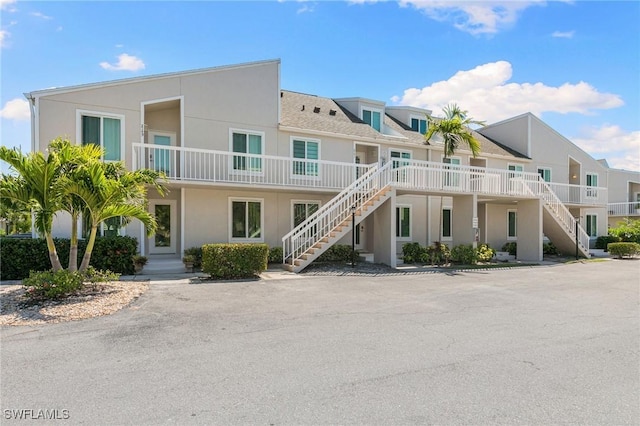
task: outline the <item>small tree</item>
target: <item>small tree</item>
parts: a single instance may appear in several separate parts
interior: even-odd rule
[[[449,104],[443,110],[445,118],[436,120],[429,116],[427,116],[429,124],[428,129],[424,136],[426,145],[430,141],[433,136],[437,134],[442,137],[444,146],[444,161],[454,155],[457,149],[462,145],[466,145],[470,150],[474,159],[480,151],[480,144],[473,134],[469,126],[474,125],[484,126],[484,122],[475,120],[467,116],[467,111],[461,110],[457,104]],[[442,204],[439,212],[438,237],[438,241],[440,241],[440,232],[442,217]]]

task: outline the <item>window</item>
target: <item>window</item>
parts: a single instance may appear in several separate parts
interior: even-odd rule
[[[449,208],[442,208],[442,239],[452,239],[452,210]]]
[[[542,167],[538,167],[537,172],[538,170],[538,173],[542,178],[545,182],[551,182],[551,169]]]
[[[586,215],[586,233],[591,237],[597,237],[597,215]]]
[[[409,161],[400,161],[403,160],[407,160],[411,159],[411,152],[407,151],[390,150],[390,156],[392,163],[392,168],[397,168],[409,165]]]
[[[425,134],[427,130],[427,120],[423,119],[415,118],[411,118],[411,128],[412,130],[420,133],[421,134]]]
[[[410,210],[410,206],[396,206],[396,237],[400,239],[404,239],[409,240],[411,239]]]
[[[309,161],[293,161],[293,175],[318,176],[319,174],[318,163],[320,146],[319,141],[314,140],[292,139],[292,154],[293,158],[298,159],[311,160]]]
[[[509,164],[508,166],[508,170],[514,172],[522,173],[523,171],[523,167],[522,165],[514,164]],[[512,173],[511,172],[510,177],[512,177],[516,176],[516,173]]]
[[[598,175],[596,174],[588,174],[590,173],[586,174],[586,183],[587,187],[597,187],[598,185]],[[595,198],[599,195],[597,189],[593,188],[587,188],[586,196]]]
[[[238,240],[263,241],[262,231],[263,215],[262,200],[251,200],[233,199],[230,201],[231,207],[231,218],[230,222],[231,228],[231,240]]]
[[[318,210],[320,205],[319,201],[294,201],[292,209],[293,227],[297,227],[299,225]]]
[[[231,142],[232,147],[232,152],[247,154],[249,155],[233,155],[233,170],[262,173],[262,158],[258,157],[263,154],[263,134],[238,131],[232,131]]]
[[[379,132],[381,131],[381,112],[373,110],[363,109],[362,112],[362,117],[363,121],[372,127]]]
[[[96,236],[101,236],[105,237],[112,236],[124,235],[123,232],[124,229],[123,218],[118,216],[107,219],[99,225],[97,231]],[[91,230],[91,221],[89,217],[81,216],[81,222],[80,237],[85,239],[89,238]]]
[[[121,123],[122,117],[106,116],[85,112],[80,112],[80,133],[79,138],[82,145],[93,144],[100,146],[104,149],[104,155],[103,159],[106,161],[117,161],[121,160],[122,146],[123,137],[122,133],[124,128]]]
[[[517,212],[514,210],[508,210],[507,213],[507,223],[508,221],[507,238],[509,240],[515,240],[517,237]]]
[[[460,182],[460,173],[456,171],[447,171],[444,175],[444,186],[459,186]],[[446,169],[451,169],[451,166],[446,166],[448,165],[459,166],[461,162],[460,158],[452,157],[443,158],[443,163],[446,164],[443,168]]]
[[[390,150],[389,152],[392,163],[392,168],[395,169],[409,165],[409,161],[408,161],[411,157],[411,152],[405,151]],[[407,172],[406,170],[403,170],[394,172],[394,176],[397,182],[405,182],[407,178],[406,174]]]

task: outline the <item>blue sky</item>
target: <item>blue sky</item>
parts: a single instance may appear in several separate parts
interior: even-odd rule
[[[335,98],[357,96],[385,101],[388,105],[403,104],[431,108],[437,116],[448,102],[457,102],[475,118],[491,123],[530,111],[596,158],[606,158],[613,167],[640,170],[640,1],[479,1],[457,2],[433,1],[258,1],[128,2],[26,1],[0,0],[1,87],[0,108],[2,145],[30,148],[29,112],[23,93],[40,89],[269,59],[281,58],[281,88]]]

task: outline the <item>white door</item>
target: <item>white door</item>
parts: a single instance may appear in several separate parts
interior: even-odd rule
[[[176,200],[149,200],[149,211],[156,218],[157,226],[156,233],[149,238],[149,254],[176,254],[177,226],[177,204]]]
[[[152,151],[150,158],[151,160],[150,168],[156,171],[165,173],[167,177],[171,178],[174,171],[175,173],[175,162],[176,158],[174,150],[161,148],[157,148]],[[149,143],[161,146],[175,146],[175,133],[155,131],[149,131]]]

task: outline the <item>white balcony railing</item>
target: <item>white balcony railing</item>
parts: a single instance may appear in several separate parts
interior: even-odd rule
[[[603,187],[596,187],[577,185],[554,183],[549,182],[548,185],[556,194],[561,201],[566,204],[588,205],[597,206],[605,206],[607,203],[608,193],[608,189]]]
[[[201,182],[315,188],[321,189],[342,190],[372,167],[367,165],[339,162],[299,159],[284,157],[236,153],[230,152],[148,144],[133,143],[133,161],[134,169],[146,168],[165,173],[169,181]]]
[[[640,216],[640,202],[620,202],[618,203],[611,203],[607,204],[609,216]]]

